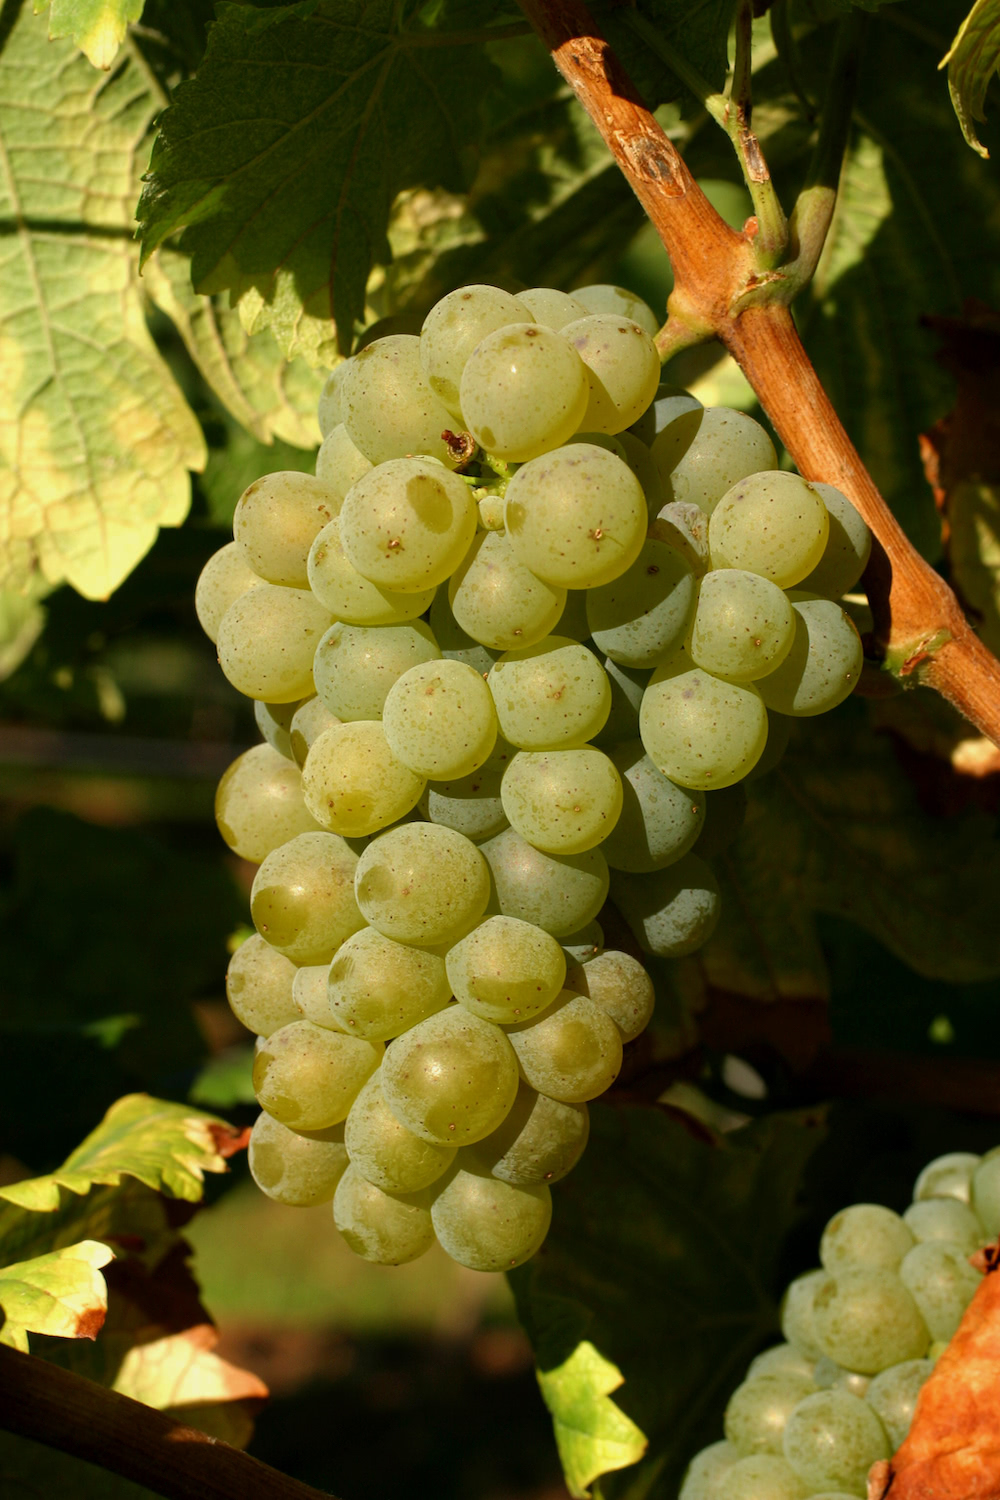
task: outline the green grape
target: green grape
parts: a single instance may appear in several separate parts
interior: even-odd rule
[[[506,740],[498,736],[491,754],[482,766],[468,776],[428,783],[418,806],[427,820],[450,828],[476,843],[492,838],[509,826],[500,795],[502,776],[515,751]]]
[[[420,361],[426,380],[432,390],[455,418],[463,420],[459,389],[463,369],[474,348],[488,335],[511,324],[531,323],[532,311],[517,298],[495,286],[476,284],[461,287],[445,296],[433,306],[423,323],[420,336]]]
[[[891,1366],[874,1377],[869,1386],[866,1399],[881,1421],[893,1449],[898,1449],[908,1434],[921,1388],[932,1373],[934,1366],[931,1360],[917,1359]]]
[[[253,1069],[253,1086],[260,1108],[293,1130],[312,1131],[323,1130],[344,1120],[358,1091],[379,1065],[384,1049],[380,1044],[318,1026],[309,1020],[298,1020],[257,1041]]]
[[[820,1389],[843,1389],[859,1397],[864,1397],[871,1382],[868,1376],[844,1368],[824,1355],[814,1365],[813,1378],[815,1386]]]
[[[599,923],[591,921],[576,932],[562,935],[560,945],[569,965],[580,965],[599,955],[604,949],[604,933]]]
[[[914,1299],[897,1275],[885,1270],[858,1269],[845,1271],[825,1281],[814,1294],[813,1317],[816,1336],[823,1353],[846,1368],[867,1374],[875,1374],[892,1364],[924,1356],[930,1342],[930,1335]]]
[[[589,390],[585,366],[574,349],[561,334],[529,322],[518,322],[496,331],[481,341],[466,361],[460,381],[460,403],[466,424],[478,444],[496,457],[509,462],[527,462],[567,441],[580,427],[587,406]]]
[[[344,722],[381,719],[385,701],[393,684],[412,667],[424,662],[440,660],[440,651],[429,626],[421,619],[399,624],[376,626],[352,625],[337,621],[326,630],[316,647],[313,670],[317,693],[332,713]]]
[[[704,819],[693,850],[702,858],[710,861],[730,848],[741,832],[746,817],[747,797],[745,782],[739,782],[721,790],[704,793]]]
[[[253,707],[255,722],[264,740],[280,754],[289,759],[294,759],[291,746],[291,721],[300,703],[309,700],[304,699],[281,703],[270,703],[260,700],[254,701]]]
[[[836,599],[854,587],[864,571],[871,553],[872,537],[867,525],[850,501],[835,486],[815,481],[812,486],[820,495],[828,509],[829,533],[822,557],[811,573],[802,580],[801,587],[810,592]]]
[[[303,800],[302,778],[297,766],[266,744],[254,747],[240,756],[227,768],[219,782],[215,800],[215,820],[224,841],[242,858],[258,864],[274,849],[300,833],[316,830],[318,826]]]
[[[979,1220],[966,1204],[953,1198],[933,1198],[912,1204],[904,1213],[903,1219],[918,1243],[943,1240],[959,1244],[966,1255],[971,1255],[984,1241],[984,1232]]]
[[[751,682],[774,671],[789,654],[796,634],[796,617],[785,593],[769,580],[749,571],[725,568],[710,571],[701,578],[687,646],[688,654],[696,666],[732,682]]]
[[[724,1423],[726,1439],[744,1456],[760,1453],[781,1454],[784,1429],[792,1410],[807,1396],[815,1391],[813,1380],[807,1375],[785,1371],[758,1375],[746,1379],[733,1393],[726,1408]]]
[[[801,476],[777,470],[749,474],[726,492],[712,511],[709,527],[709,541],[713,568],[744,569],[764,576],[783,589],[792,588],[808,575],[822,558],[829,534],[829,516],[821,495]]]
[[[279,471],[265,475],[250,484],[237,502],[233,524],[235,541],[240,547],[247,565],[260,577],[271,583],[299,588],[308,587],[307,560],[314,537],[338,513],[339,501],[325,484],[314,476],[296,471]]]
[[[795,1344],[785,1342],[771,1347],[754,1358],[748,1367],[745,1379],[749,1380],[763,1374],[793,1373],[812,1378],[814,1366],[814,1361],[805,1355]]]
[[[204,633],[212,642],[216,642],[221,621],[229,607],[238,598],[262,582],[261,578],[249,568],[238,545],[234,540],[215,552],[203,566],[196,585],[194,602],[197,616]]]
[[[654,519],[663,503],[662,486],[658,470],[649,447],[631,431],[624,431],[617,434],[617,440],[623,450],[623,455],[627,464],[639,481],[646,501],[648,519]]]
[[[591,443],[572,444],[523,465],[508,483],[504,516],[509,539],[516,556],[529,570],[550,583],[573,589],[589,588],[607,583],[623,574],[639,556],[645,537],[647,516],[644,494],[634,474],[617,456]]]
[[[324,438],[339,424],[343,422],[342,398],[343,384],[351,363],[348,358],[339,362],[326,378],[319,399],[317,410],[317,419],[321,434]]]
[[[725,1471],[724,1482],[725,1500],[805,1500],[808,1490],[783,1457],[771,1454],[758,1454],[742,1458]]]
[[[230,1007],[238,1020],[252,1032],[266,1037],[301,1017],[293,997],[293,984],[296,968],[292,961],[277,951],[256,933],[243,942],[230,959],[226,976],[226,991]]]
[[[337,1125],[324,1132],[311,1135],[296,1133],[265,1112],[259,1116],[252,1129],[248,1145],[248,1166],[255,1183],[268,1197],[287,1206],[310,1207],[331,1201],[339,1181],[348,1165],[343,1126]]]
[[[385,935],[402,942],[430,946],[449,943],[464,935],[482,916],[490,896],[489,868],[477,847],[461,835],[440,825],[419,823],[400,826],[374,839],[360,858],[356,876],[357,903],[367,921]]]
[[[353,485],[372,469],[373,465],[352,443],[343,424],[338,424],[326,435],[317,455],[315,470],[317,479],[326,486],[334,501],[334,513],[338,513],[348,492]]]
[[[344,553],[340,540],[340,518],[335,516],[316,536],[310,549],[307,566],[309,584],[317,599],[339,620],[350,624],[366,626],[382,626],[414,620],[429,608],[437,588],[432,587],[415,592],[401,593],[380,587],[359,573]]]
[[[461,662],[440,659],[414,666],[397,679],[387,695],[383,710],[383,725],[387,742],[396,756],[421,777],[438,780],[469,776],[485,763],[494,749],[497,735],[497,716],[489,687],[475,669]]]
[[[318,641],[330,624],[330,613],[306,590],[263,583],[236,598],[220,621],[217,643],[219,663],[228,681],[243,695],[273,703],[292,703],[314,694],[312,667]]]
[[[679,787],[660,772],[646,753],[640,740],[632,739],[611,747],[607,752],[622,779],[623,805],[619,820],[601,847],[612,869],[635,873],[647,873],[664,868],[679,859],[693,847],[700,834],[705,816],[706,793]]]
[[[682,786],[705,790],[723,788],[745,777],[759,759],[766,743],[768,721],[763,699],[756,684],[727,682],[691,665],[685,652],[676,652],[653,671],[640,707],[640,734],[648,756],[662,773]]]
[[[830,1390],[807,1396],[789,1416],[785,1429],[783,1443],[785,1458],[799,1476],[811,1489],[839,1487],[860,1495],[865,1493],[868,1471],[874,1462],[889,1458],[891,1451],[885,1431],[874,1410],[861,1399],[844,1391]]]
[[[654,398],[659,383],[660,359],[651,335],[636,322],[615,313],[595,313],[564,326],[561,333],[575,349],[587,368],[589,399],[581,427],[587,431],[614,434],[622,432],[640,417]]]
[[[732,486],[749,475],[776,468],[777,458],[774,447],[764,429],[745,413],[722,407],[681,409],[662,429],[651,444],[651,451],[660,473],[665,504],[677,501],[695,504],[709,514]]]
[[[490,917],[449,950],[446,959],[447,976],[456,999],[475,1015],[499,1024],[521,1022],[545,1010],[561,992],[566,974],[566,959],[556,939],[539,927],[516,918],[500,915]]]
[[[617,1077],[622,1061],[622,1041],[617,1027],[606,1011],[587,997],[563,991],[554,1004],[539,1017],[507,1028],[507,1036],[515,1053],[523,1080],[540,1093],[567,1103],[584,1103],[605,1092]]]
[[[701,947],[711,935],[719,919],[721,906],[718,884],[709,866],[695,854],[687,854],[664,869],[640,876],[615,872],[614,881],[615,898],[642,949],[662,957],[680,957]]]
[[[708,530],[710,517],[694,502],[673,501],[660,506],[650,528],[651,532],[669,542],[685,557],[696,576],[703,574],[711,568]]]
[[[550,635],[540,642],[503,654],[491,669],[488,680],[502,733],[511,744],[530,751],[558,750],[582,747],[603,728],[611,708],[611,687],[605,672],[591,651],[580,643],[562,635]]]
[[[469,1155],[434,1199],[431,1212],[435,1233],[444,1250],[461,1265],[477,1271],[499,1271],[511,1269],[529,1259],[544,1241],[551,1219],[551,1195],[546,1184],[519,1186],[492,1177]]]
[[[660,324],[651,308],[642,298],[625,288],[612,284],[598,283],[574,288],[571,295],[574,300],[582,304],[589,314],[609,314],[634,321],[651,337],[659,332]]]
[[[503,531],[503,515],[504,503],[503,496],[498,493],[486,493],[477,501],[478,519],[478,527],[483,530],[494,531]]]
[[[464,559],[449,582],[448,597],[454,617],[459,625],[472,638],[497,652],[529,646],[539,641],[555,628],[565,606],[566,590],[561,586],[545,582],[533,574],[517,557],[506,534],[498,530],[478,534]]]
[[[522,1083],[512,1108],[498,1129],[469,1149],[476,1159],[493,1177],[516,1186],[551,1184],[565,1177],[581,1157],[589,1136],[589,1115],[586,1104],[566,1103],[538,1093]]]
[[[365,924],[354,895],[353,882],[358,859],[341,838],[328,832],[302,833],[269,854],[256,873],[251,892],[251,914],[260,936],[297,964],[316,964],[328,962],[342,942]]]
[[[518,1085],[517,1058],[503,1031],[459,1005],[452,1005],[420,1022],[395,1039],[387,1051],[382,1069],[382,1087],[386,1103],[399,1120],[420,1138],[438,1145],[467,1145],[484,1138],[498,1127],[513,1105]]]
[[[300,966],[295,970],[292,986],[292,996],[300,1019],[304,1019],[331,1030],[350,1034],[334,1015],[329,1002],[328,983],[330,964]]]
[[[333,1015],[344,1030],[370,1040],[384,1041],[399,1036],[449,1004],[452,995],[442,956],[394,941],[368,926],[347,939],[333,958],[328,974],[328,1002]]]
[[[912,1296],[933,1340],[946,1342],[955,1334],[967,1306],[972,1299],[982,1280],[981,1274],[969,1265],[965,1248],[959,1243],[937,1240],[916,1245],[904,1258],[899,1268],[899,1278]]]
[[[292,757],[301,770],[312,746],[321,734],[340,725],[342,721],[330,711],[318,695],[305,700],[296,707],[289,726],[289,739]]]
[[[322,827],[347,839],[369,836],[404,817],[416,805],[425,787],[424,779],[395,757],[379,720],[361,720],[336,725],[319,736],[311,748],[302,773],[302,789],[307,809]]]
[[[382,1090],[381,1068],[367,1081],[353,1102],[344,1127],[344,1139],[352,1167],[367,1181],[388,1193],[414,1193],[438,1180],[450,1167],[457,1153],[457,1147],[433,1144],[416,1135],[400,1122],[386,1104]]]
[[[367,1181],[352,1165],[348,1167],[338,1185],[333,1202],[334,1223],[350,1249],[365,1260],[384,1265],[397,1265],[410,1262],[426,1252],[435,1241],[427,1194],[399,1195],[389,1194]]]
[[[349,561],[363,575],[381,588],[401,592],[420,593],[443,582],[458,567],[476,534],[477,508],[468,488],[461,479],[428,458],[401,457],[380,464],[351,488],[340,512],[340,542]]]
[[[558,331],[574,320],[587,316],[588,308],[575,297],[562,291],[550,288],[533,288],[517,293],[517,301],[527,309],[532,321],[546,328]]]
[[[739,1460],[739,1453],[727,1442],[717,1442],[703,1449],[695,1455],[688,1466],[680,1490],[678,1500],[718,1500],[721,1493],[717,1487],[727,1472]]]
[[[631,431],[645,444],[651,447],[657,435],[677,417],[685,412],[703,410],[703,403],[689,392],[668,382],[661,382],[657,389],[657,396],[639,420],[633,424]]]
[[[858,681],[863,662],[863,647],[856,628],[847,613],[834,601],[794,593],[790,596],[795,618],[795,634],[790,651],[778,668],[758,684],[764,703],[773,711],[798,717],[808,717],[829,711],[846,699]]]
[[[452,428],[454,418],[430,387],[421,366],[419,337],[399,333],[375,340],[351,359],[340,390],[342,420],[352,444],[375,466],[416,454],[430,455],[450,469],[457,461],[442,433]]]
[[[805,1357],[815,1361],[823,1356],[824,1350],[819,1341],[815,1323],[815,1300],[817,1292],[832,1280],[824,1269],[817,1269],[798,1277],[787,1287],[781,1306],[781,1328],[786,1340]]]
[[[973,1176],[983,1160],[981,1156],[965,1152],[945,1154],[932,1160],[919,1175],[914,1186],[913,1198],[915,1202],[940,1197],[955,1198],[970,1205]]]
[[[1000,1234],[1000,1157],[990,1155],[976,1168],[971,1179],[971,1206],[990,1237]]]
[[[608,866],[599,848],[569,857],[552,856],[534,848],[511,827],[480,846],[492,876],[500,912],[535,924],[558,938],[573,933],[593,920],[603,905],[609,889]]]
[[[651,978],[643,966],[629,954],[615,950],[607,950],[567,970],[564,985],[568,991],[588,997],[612,1018],[624,1043],[631,1041],[645,1029],[652,1017],[655,1003],[655,991]]]
[[[606,749],[623,741],[637,738],[639,733],[639,717],[642,698],[650,676],[648,671],[627,668],[606,657],[603,664],[611,689],[611,707],[605,726],[595,738],[595,743],[601,748]]]
[[[446,590],[439,590],[430,609],[430,626],[444,658],[465,662],[485,677],[501,652],[488,648],[470,636],[457,622],[452,611]]]
[[[859,1267],[895,1271],[915,1244],[914,1236],[900,1216],[878,1204],[855,1204],[839,1212],[825,1226],[820,1245],[820,1257],[823,1267],[834,1276]]]
[[[670,542],[650,533],[632,565],[614,581],[588,590],[587,617],[596,647],[612,659],[630,668],[651,668],[682,641],[696,598],[695,578],[686,559]]]
[[[509,764],[501,782],[501,800],[510,823],[529,843],[549,854],[581,854],[601,843],[614,826],[622,809],[623,794],[620,775],[608,755],[590,746],[551,751],[520,751]]]

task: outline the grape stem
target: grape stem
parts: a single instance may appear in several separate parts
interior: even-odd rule
[[[1000,665],[975,634],[950,588],[912,546],[849,439],[804,350],[787,307],[781,272],[762,268],[756,240],[758,225],[751,219],[742,234],[730,228],[710,204],[674,146],[646,106],[582,0],[519,0],[519,5],[599,131],[658,232],[670,258],[676,280],[668,311],[693,335],[716,336],[741,366],[779,437],[806,478],[833,483],[852,500],[874,535],[873,555],[865,580],[875,619],[875,637],[887,670],[902,682],[933,687],[994,742],[1000,744]]]
[[[290,1478],[237,1449],[170,1418],[163,1413],[31,1355],[0,1345],[0,1428],[77,1457],[139,1483],[166,1500],[331,1500],[328,1494]]]

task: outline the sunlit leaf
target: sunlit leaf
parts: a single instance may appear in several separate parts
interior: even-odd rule
[[[610,1399],[610,1394],[623,1384],[622,1373],[588,1341],[580,1342],[563,1364],[553,1369],[539,1371],[538,1377],[543,1396],[553,1418],[556,1441],[568,1487],[573,1496],[585,1496],[591,1483],[602,1474],[628,1466],[641,1458],[646,1448],[646,1439],[642,1432]]]
[[[27,1261],[11,1264],[0,1269],[0,1301],[5,1317],[0,1333],[0,1342],[27,1352],[29,1332],[69,1338],[95,1338],[104,1320],[107,1307],[107,1287],[99,1269],[114,1258],[112,1250],[96,1241],[86,1240]]]
[[[145,0],[35,0],[35,11],[39,12],[49,4],[49,37],[54,40],[67,38],[80,48],[95,67],[107,70],[111,65],[125,36],[130,22],[140,20]]]
[[[976,0],[940,65],[947,68],[949,91],[965,140],[981,157],[988,158],[989,152],[979,139],[975,123],[985,121],[985,99],[990,82],[1000,66],[1000,0]]]

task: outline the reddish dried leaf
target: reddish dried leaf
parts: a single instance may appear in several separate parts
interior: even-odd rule
[[[224,1125],[220,1123],[213,1123],[208,1127],[217,1153],[226,1160],[248,1147],[251,1132],[250,1127],[246,1127],[241,1130],[229,1125]]]

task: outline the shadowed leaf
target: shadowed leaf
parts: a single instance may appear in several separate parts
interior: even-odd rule
[[[990,83],[1000,64],[1000,3],[996,0],[976,0],[940,65],[947,68],[948,84],[952,102],[965,140],[981,156],[987,159],[989,152],[979,139],[974,121],[985,122],[985,98]]]

